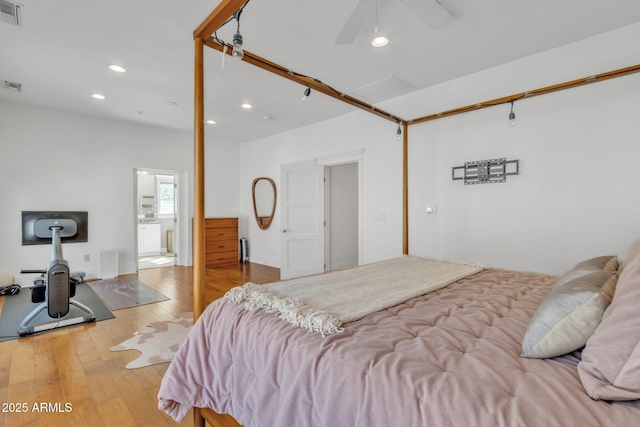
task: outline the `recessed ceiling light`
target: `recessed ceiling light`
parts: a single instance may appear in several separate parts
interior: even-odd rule
[[[382,47],[388,44],[389,43],[389,39],[385,36],[378,36],[374,38],[371,43],[373,47]]]
[[[111,64],[107,67],[114,72],[123,73],[127,71],[126,68],[123,67],[119,65],[113,64]]]
[[[208,120],[205,122],[208,124],[216,124],[216,121],[214,120],[210,120],[212,119]]]
[[[178,103],[174,101],[168,101],[168,104],[172,106],[178,106]]]
[[[253,107],[252,105],[248,103],[245,103],[240,106],[244,109],[252,109]]]
[[[92,93],[91,96],[92,98],[100,100],[104,100],[107,98],[103,95],[98,93]]]

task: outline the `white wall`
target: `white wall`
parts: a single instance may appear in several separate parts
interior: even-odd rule
[[[508,124],[509,105],[498,106],[410,127],[410,252],[419,255],[480,262],[491,266],[558,274],[583,258],[607,254],[623,254],[633,240],[640,238],[640,199],[633,188],[637,178],[634,162],[640,158],[640,122],[637,118],[637,106],[640,102],[640,73],[596,84],[515,102],[518,125],[511,129]],[[269,176],[279,185],[279,165],[364,148],[363,263],[398,256],[401,252],[401,144],[396,141],[394,124],[360,111],[325,122],[241,146],[241,232],[249,238],[252,261],[279,266],[279,208],[272,228],[261,232],[252,219],[250,187],[255,176]],[[628,27],[497,67],[384,103],[380,107],[409,119],[632,65],[640,58],[640,23]],[[508,183],[465,186],[461,181],[451,181],[451,168],[467,161],[497,158],[520,159],[521,175],[508,178]],[[438,207],[436,216],[427,216],[423,209],[429,204]],[[385,212],[385,221],[372,221],[375,214]]]
[[[240,184],[238,179],[240,175],[239,158],[240,149],[237,143],[224,142],[217,140],[207,139],[205,143],[205,217],[238,217],[240,202]],[[191,143],[193,147],[193,138],[190,134]],[[191,209],[194,203],[190,202]]]
[[[193,136],[189,134],[121,123],[0,101],[0,237],[0,272],[16,276],[21,284],[30,284],[32,276],[20,276],[20,269],[44,269],[51,256],[50,245],[21,246],[21,210],[71,210],[88,211],[89,224],[88,243],[63,244],[63,253],[72,270],[84,270],[88,277],[96,277],[98,254],[101,249],[117,249],[119,253],[119,274],[135,272],[137,249],[134,245],[134,168],[148,168],[186,172],[189,180],[188,202],[189,230],[193,211]],[[238,166],[238,148],[236,144],[207,140],[207,148],[214,148],[217,157],[226,156],[225,163],[210,161],[217,167],[207,172],[207,192],[212,200],[219,200],[236,190],[235,185]],[[207,215],[237,214],[238,203],[237,196],[208,207]],[[185,248],[191,254],[191,238]],[[90,254],[90,262],[84,262],[84,254]]]

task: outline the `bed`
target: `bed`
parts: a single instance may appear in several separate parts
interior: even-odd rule
[[[243,302],[216,301],[207,306],[204,296],[204,145],[204,46],[231,54],[231,46],[211,36],[245,4],[247,0],[222,0],[194,32],[194,195],[193,250],[194,318],[198,321],[166,373],[159,394],[159,408],[179,420],[194,406],[196,426],[204,426],[204,418],[213,426],[357,426],[465,426],[474,425],[543,426],[640,425],[640,353],[640,322],[635,309],[640,303],[640,267],[629,266],[631,273],[621,277],[612,299],[614,273],[604,264],[576,266],[560,277],[488,268],[342,325],[333,334],[294,326],[262,308],[248,310]],[[392,122],[401,127],[403,160],[402,254],[409,254],[408,165],[409,126],[575,87],[640,72],[637,65],[408,120],[378,109],[312,78],[283,67],[245,50],[244,61]],[[559,334],[544,325],[548,320],[564,325]],[[571,303],[564,317],[555,309],[568,299]],[[587,271],[585,282],[574,283],[581,271]],[[581,353],[575,345],[590,340]]]
[[[218,299],[206,309],[168,369],[159,392],[159,407],[179,421],[195,406],[230,415],[244,426],[503,426],[628,426],[640,423],[640,380],[637,367],[626,370],[631,387],[617,384],[615,378],[604,386],[600,375],[610,369],[617,349],[611,349],[611,329],[619,330],[621,322],[605,323],[613,316],[604,311],[618,304],[614,312],[625,313],[625,307],[640,302],[640,258],[626,268],[626,272],[617,285],[625,297],[610,298],[619,276],[615,257],[597,257],[576,265],[560,277],[531,273],[486,268],[432,291],[341,325],[342,331],[324,334],[284,321],[278,313],[262,308],[248,309],[244,303]],[[523,356],[525,337],[538,331],[531,327],[545,305],[566,303],[567,288],[582,294],[587,288],[593,291],[586,300],[598,303],[585,310],[586,303],[577,304],[590,317],[597,316],[597,323],[583,334],[583,340],[596,338],[591,353],[578,342],[576,350],[555,357]],[[627,311],[623,324],[632,328],[630,334],[638,343],[639,314],[629,320]],[[537,347],[537,352],[566,351],[558,345],[557,330],[551,342]],[[597,337],[599,328],[603,328],[605,355],[604,363]],[[618,386],[623,398],[612,393],[597,395]],[[569,332],[568,341],[581,333],[561,324]],[[578,318],[582,329],[590,322]],[[617,336],[614,342],[621,346],[624,339]],[[571,316],[577,316],[578,309],[572,309]],[[633,347],[620,351],[633,353]]]

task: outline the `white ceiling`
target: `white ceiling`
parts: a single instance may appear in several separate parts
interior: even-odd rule
[[[369,43],[375,27],[374,15],[367,21],[352,45],[335,45],[335,39],[358,0],[251,0],[242,13],[241,28],[246,50],[302,74],[314,77],[345,94],[392,75],[420,89],[640,21],[640,0],[439,0],[454,16],[437,30],[431,30],[398,0],[379,0],[378,32],[392,38],[388,46],[376,50]],[[199,0],[21,0],[23,26],[17,27],[0,22],[0,84],[6,80],[23,84],[21,93],[0,88],[0,99],[103,118],[188,132],[193,132],[193,31],[219,2]],[[355,108],[314,92],[305,103],[301,103],[304,87],[227,56],[225,73],[220,73],[221,53],[205,47],[206,87],[206,116],[218,122],[207,126],[207,136],[228,141],[243,142],[283,132],[349,112]],[[230,42],[235,31],[235,21],[218,31],[219,38]],[[106,68],[111,62],[125,66],[129,72],[119,75]],[[95,91],[104,94],[108,99],[98,102],[89,96]],[[255,107],[249,111],[239,108],[242,102],[251,102]]]

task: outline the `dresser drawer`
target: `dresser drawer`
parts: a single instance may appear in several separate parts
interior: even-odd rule
[[[238,226],[238,218],[211,218],[209,219],[205,219],[205,230],[220,228],[232,228],[237,230]]]
[[[205,266],[212,266],[239,263],[239,256],[237,250],[235,251],[227,252],[223,252],[205,253]]]
[[[225,240],[236,240],[238,235],[237,228],[217,228],[213,229],[209,229],[205,230],[205,240],[208,244],[210,241]]]
[[[239,245],[238,241],[234,239],[235,240],[222,240],[208,241],[205,247],[205,253],[207,254],[219,252],[230,252],[234,251],[237,252]]]

